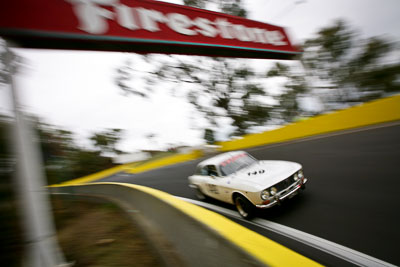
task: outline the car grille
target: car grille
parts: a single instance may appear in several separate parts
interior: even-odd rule
[[[295,182],[294,177],[294,175],[293,175],[289,177],[275,185],[273,186],[276,187],[278,192],[279,192],[287,188]]]

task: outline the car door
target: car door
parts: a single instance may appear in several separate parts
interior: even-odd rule
[[[218,191],[216,187],[214,178],[215,176],[216,175],[211,172],[210,174],[209,168],[210,170],[209,166],[199,166],[197,172],[196,170],[197,178],[197,186],[201,189],[202,193],[210,197],[214,198],[218,197]]]
[[[206,185],[207,190],[207,194],[212,197],[221,201],[230,203],[231,195],[231,191],[230,184],[231,178],[226,176],[222,176],[216,167],[216,166],[212,165],[208,165],[207,168],[208,174],[209,174]]]
[[[207,165],[206,167],[205,165],[205,170],[207,173],[207,179],[205,179],[205,182],[204,187],[205,185],[206,194],[213,198],[220,199],[220,191],[217,185],[217,178],[219,175],[215,166],[216,165]]]
[[[218,190],[218,198],[219,200],[224,202],[231,203],[231,196],[232,192],[231,183],[231,178],[226,176],[217,176],[219,177],[215,177],[213,183]]]

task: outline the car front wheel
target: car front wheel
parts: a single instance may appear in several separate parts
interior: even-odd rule
[[[240,195],[237,195],[235,198],[235,204],[236,208],[241,216],[246,219],[250,219],[254,217],[255,213],[255,208],[253,204],[244,197]]]

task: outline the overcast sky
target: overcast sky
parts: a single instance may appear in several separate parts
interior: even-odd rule
[[[82,143],[91,133],[107,128],[119,128],[126,129],[124,139],[119,148],[128,151],[146,148],[164,148],[169,145],[198,144],[202,142],[202,132],[196,129],[202,128],[205,124],[195,113],[192,107],[182,99],[170,96],[167,90],[158,90],[149,101],[134,96],[125,97],[118,93],[118,89],[114,83],[115,70],[128,56],[135,60],[135,56],[122,53],[93,52],[41,51],[19,49],[18,53],[25,58],[26,67],[18,79],[18,86],[24,106],[30,112],[36,114],[48,122],[76,132],[78,140]],[[366,37],[381,35],[400,41],[400,0],[250,0],[245,1],[251,19],[286,27],[294,41],[299,43],[310,37],[320,28],[331,24],[336,19],[342,18]],[[8,95],[3,87],[0,93],[0,112],[7,112],[9,105],[6,101]],[[271,64],[266,60],[250,60],[258,67]],[[156,134],[155,142],[150,142],[143,137],[148,134]],[[177,3],[181,1],[167,1]]]

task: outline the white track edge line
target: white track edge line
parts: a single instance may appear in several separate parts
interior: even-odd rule
[[[397,266],[368,255],[338,244],[316,236],[274,222],[259,218],[254,219],[250,221],[242,219],[237,213],[231,210],[211,204],[187,198],[176,197],[183,200],[221,213],[234,218],[274,232],[292,239],[332,255],[344,260],[360,266],[378,266],[395,267]]]

